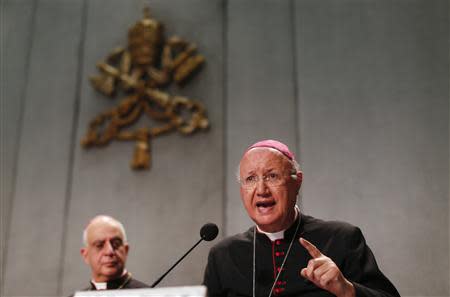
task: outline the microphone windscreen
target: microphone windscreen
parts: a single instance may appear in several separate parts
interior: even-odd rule
[[[210,241],[216,238],[218,234],[219,230],[216,224],[212,223],[208,223],[204,225],[203,225],[200,231],[200,235],[202,239],[206,241]]]

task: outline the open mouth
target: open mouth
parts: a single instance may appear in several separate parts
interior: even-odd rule
[[[272,207],[276,204],[275,201],[260,201],[256,203],[256,207],[259,209],[266,209]]]

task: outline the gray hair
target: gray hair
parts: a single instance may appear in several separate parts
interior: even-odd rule
[[[122,234],[124,243],[128,242],[127,241],[127,238],[124,226],[121,222],[110,216],[104,215],[98,215],[94,217],[94,218],[90,220],[88,224],[83,231],[82,239],[84,246],[88,246],[87,234],[87,230],[92,223],[99,220],[104,220],[108,221],[113,224],[117,225],[117,226]]]

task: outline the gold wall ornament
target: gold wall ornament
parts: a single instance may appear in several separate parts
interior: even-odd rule
[[[163,32],[163,25],[150,17],[149,8],[144,8],[144,18],[136,23],[128,32],[128,48],[114,48],[104,61],[97,63],[100,74],[89,78],[95,90],[113,98],[120,89],[127,95],[114,107],[97,115],[89,124],[88,130],[80,144],[85,148],[106,146],[113,140],[134,140],[136,144],[133,158],[130,164],[133,169],[148,169],[150,165],[150,141],[157,136],[175,130],[187,135],[199,130],[205,130],[210,126],[205,109],[201,103],[182,96],[172,95],[162,90],[173,82],[179,85],[183,84],[198,71],[205,61],[204,57],[196,53],[196,45],[174,36],[165,40]],[[133,130],[127,129],[137,122],[145,114],[160,125],[155,127],[143,127]]]

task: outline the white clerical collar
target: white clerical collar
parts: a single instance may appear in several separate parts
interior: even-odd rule
[[[107,288],[107,282],[96,282],[92,280],[91,282],[94,286],[96,289],[97,290],[106,290]]]
[[[97,290],[106,290],[107,288],[107,282],[96,282],[93,280],[91,280],[91,282],[94,286],[96,289]],[[122,276],[126,274],[127,273],[126,269],[125,269],[122,275]]]
[[[272,233],[267,232],[263,231],[258,227],[258,232],[265,234],[271,241],[274,241],[279,239],[283,239],[284,237],[284,232],[285,230],[280,231]]]
[[[256,225],[258,232],[265,234],[271,241],[279,240],[284,238],[284,233],[286,229],[276,232],[272,233],[261,230],[258,225]],[[295,215],[294,222],[299,216],[299,209],[297,205],[295,205]]]

